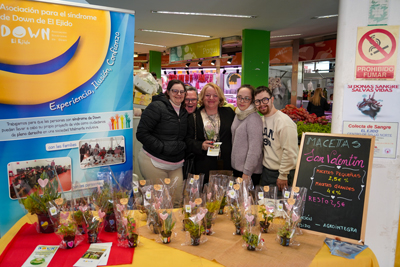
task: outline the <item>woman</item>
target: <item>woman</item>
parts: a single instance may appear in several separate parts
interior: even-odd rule
[[[188,146],[195,155],[195,174],[205,173],[204,183],[208,182],[210,170],[231,170],[231,156],[232,142],[231,127],[235,114],[231,108],[227,107],[222,107],[225,100],[222,90],[214,83],[208,83],[203,88],[199,96],[199,104],[201,107],[188,117],[188,134],[186,140]],[[214,142],[221,142],[219,155],[211,156],[209,152],[209,148],[214,148]]]
[[[263,124],[260,116],[257,112],[254,103],[254,94],[255,90],[253,86],[249,85],[242,85],[237,92],[237,106],[235,118],[231,127],[232,135],[232,149],[231,162],[235,177],[241,177],[245,180],[252,180],[254,186],[258,185],[261,177],[262,169],[262,153],[263,143],[262,128]]]
[[[142,176],[147,180],[151,180],[153,184],[158,183],[160,178],[168,178],[172,179],[178,177],[177,186],[175,190],[176,194],[174,199],[175,205],[179,204],[181,196],[183,176],[182,171],[186,147],[185,138],[187,131],[187,112],[184,106],[184,102],[186,91],[184,84],[178,80],[171,80],[168,84],[165,94],[161,94],[154,96],[152,101],[143,112],[136,135],[137,139],[144,145],[139,153],[138,158],[139,166]]]
[[[309,102],[307,107],[307,111],[311,114],[314,113],[318,116],[317,117],[325,116],[324,111],[328,111],[330,107],[329,103],[327,101],[323,96],[323,92],[322,88],[317,88],[314,93]]]

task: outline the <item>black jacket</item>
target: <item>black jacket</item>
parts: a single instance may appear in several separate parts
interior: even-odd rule
[[[219,133],[221,145],[221,158],[215,157],[207,156],[207,151],[202,150],[202,144],[205,140],[204,131],[204,124],[200,113],[203,107],[195,111],[196,117],[196,141],[195,138],[195,128],[193,114],[190,115],[188,119],[188,132],[186,140],[188,151],[195,154],[195,174],[205,173],[205,178],[204,183],[208,183],[209,171],[212,170],[216,170],[220,169],[227,170],[231,170],[231,159],[232,141],[231,126],[235,116],[234,111],[228,107],[219,107],[218,111],[220,118],[220,129]]]
[[[178,162],[184,159],[186,146],[185,142],[185,138],[187,131],[187,121],[188,115],[186,109],[181,107],[178,118],[178,116],[169,100],[164,94],[159,94],[161,95],[154,96],[152,101],[143,112],[140,120],[136,134],[137,139],[143,144],[143,149],[155,157],[170,162]]]
[[[328,104],[326,99],[322,97],[321,96],[320,104],[319,106],[315,106],[310,100],[307,107],[307,111],[311,114],[314,113],[318,116],[317,117],[325,116],[324,111],[328,111],[330,109],[330,105]]]

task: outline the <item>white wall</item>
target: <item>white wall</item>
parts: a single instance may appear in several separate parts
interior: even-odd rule
[[[374,158],[372,171],[365,242],[377,256],[380,266],[393,266],[395,256],[399,215],[400,193],[400,171],[399,144],[397,147],[397,159],[382,159]],[[361,27],[368,26],[369,1],[365,0],[340,0],[339,5],[339,15],[336,60],[336,68],[334,90],[334,106],[332,120],[332,133],[342,133],[343,117],[342,111],[343,105],[343,92],[345,84],[353,84],[370,83],[367,81],[355,81],[355,62],[357,35],[357,27]],[[389,0],[389,16],[388,25],[400,25],[400,17],[397,12],[400,10],[400,0]],[[400,54],[398,51],[397,60],[397,66],[395,75],[396,81],[382,81],[386,84],[400,84]],[[398,145],[400,140],[399,135],[397,139]]]

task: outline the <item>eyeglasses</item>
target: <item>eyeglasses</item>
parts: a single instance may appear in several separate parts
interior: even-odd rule
[[[251,98],[247,97],[244,97],[244,98],[240,96],[238,96],[236,97],[238,102],[242,102],[242,101],[246,103],[247,103],[251,101]]]
[[[208,94],[204,96],[207,98],[212,98],[210,97],[217,98],[218,98],[218,95],[210,95]]]
[[[190,99],[186,98],[185,101],[187,103],[191,103],[191,102],[195,103],[199,100],[197,98],[195,99]]]
[[[182,96],[183,95],[187,92],[185,90],[171,89],[171,92],[175,95],[177,95],[179,92]]]
[[[256,106],[257,104],[257,106],[261,104],[261,102],[264,104],[268,104],[270,99],[271,98],[266,97],[260,100],[255,100],[254,102]]]

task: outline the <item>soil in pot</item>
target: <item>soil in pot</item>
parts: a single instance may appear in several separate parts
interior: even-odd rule
[[[137,247],[138,243],[138,235],[136,234],[132,234],[132,236],[130,237],[128,237],[128,246],[132,248],[133,247]]]
[[[48,214],[37,214],[38,218],[39,230],[41,233],[54,233],[54,225]]]
[[[198,246],[200,243],[200,237],[196,237],[190,236],[191,240],[191,245],[194,246]]]
[[[162,242],[165,244],[167,244],[171,242],[171,233],[166,233],[163,231],[161,232],[162,238]]]
[[[290,238],[282,237],[280,237],[280,245],[285,246],[289,246],[290,242]]]
[[[64,238],[63,239],[66,245],[66,249],[70,249],[74,248],[75,244],[75,236],[64,236]]]
[[[117,231],[116,226],[116,220],[115,213],[110,213],[105,216],[104,229],[107,232],[115,232]]]

